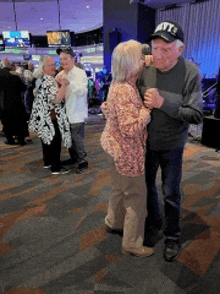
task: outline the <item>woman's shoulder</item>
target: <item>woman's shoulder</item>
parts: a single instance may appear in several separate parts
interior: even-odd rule
[[[126,82],[124,83],[117,83],[113,86],[113,90],[112,93],[113,93],[120,96],[122,98],[120,99],[130,100],[132,96],[133,97],[136,96],[136,92],[133,86],[130,84]]]
[[[44,76],[43,74],[42,80],[42,84],[45,86],[53,86],[57,83],[56,82],[55,78],[49,75],[45,74]]]
[[[51,76],[47,74],[44,74],[42,78],[43,78],[43,80],[51,82],[52,81],[53,82],[55,80],[54,77]]]
[[[117,82],[113,82],[112,84],[112,88],[116,91],[125,91],[126,93],[130,92],[134,92],[134,90],[132,86],[127,82],[123,82],[119,83]]]

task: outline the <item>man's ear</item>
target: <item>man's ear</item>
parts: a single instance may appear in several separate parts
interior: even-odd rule
[[[184,45],[182,45],[178,47],[178,51],[180,55],[181,55],[184,49]]]

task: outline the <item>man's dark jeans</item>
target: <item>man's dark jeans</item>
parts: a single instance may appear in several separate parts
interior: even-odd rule
[[[73,161],[77,161],[79,163],[86,161],[88,161],[87,152],[86,154],[84,141],[85,133],[85,123],[76,123],[70,125],[71,130],[72,146],[69,150],[69,153]]]
[[[161,218],[161,214],[159,204],[158,194],[156,186],[156,177],[159,167],[161,168],[162,184],[162,189],[164,198],[165,212],[165,216],[166,224],[164,233],[167,238],[179,239],[181,234],[180,222],[181,208],[180,209],[181,201],[181,196],[180,187],[182,171],[183,152],[183,148],[179,148],[167,151],[154,151],[148,148],[146,156],[145,166],[145,170],[147,189],[147,207],[148,213],[147,222],[153,225],[156,222]]]

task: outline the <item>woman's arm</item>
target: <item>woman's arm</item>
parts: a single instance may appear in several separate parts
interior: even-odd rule
[[[55,98],[50,101],[55,104],[61,103],[61,101],[65,98],[66,88],[69,84],[69,81],[65,78],[63,78],[59,80],[59,82],[60,86]]]
[[[137,95],[133,89],[123,88],[118,97],[118,103],[115,104],[115,110],[119,125],[120,130],[123,137],[132,137],[136,134],[144,129],[150,121],[151,117],[150,116],[151,110],[146,108],[141,101],[138,106],[135,97]]]

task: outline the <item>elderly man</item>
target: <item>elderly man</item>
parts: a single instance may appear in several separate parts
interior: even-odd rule
[[[184,146],[187,140],[189,124],[197,124],[201,123],[203,118],[202,107],[203,107],[200,80],[200,75],[197,67],[183,58],[181,54],[184,48],[184,38],[182,28],[176,22],[170,21],[165,21],[157,26],[154,33],[149,39],[152,43],[153,65],[145,68],[138,82],[138,86],[141,94],[145,101],[145,106],[152,109],[151,121],[148,128],[148,142],[147,147],[145,172],[148,195],[147,202],[148,215],[145,226],[145,232],[146,236],[153,236],[156,232],[162,228],[162,220],[158,198],[158,194],[156,186],[156,177],[159,167],[161,168],[162,188],[164,198],[165,212],[165,223],[164,230],[165,240],[164,257],[166,261],[174,261],[178,254],[180,247],[180,238],[181,234],[180,221],[181,194],[180,190],[182,167],[182,161]],[[151,242],[148,246],[155,246]]]
[[[59,83],[59,79],[64,76],[69,80],[69,85],[67,88],[65,97],[66,109],[67,115],[71,126],[72,146],[69,151],[71,158],[70,164],[77,163],[77,167],[76,172],[81,173],[85,171],[88,167],[88,161],[87,154],[85,148],[84,142],[85,128],[85,121],[88,116],[88,105],[87,101],[88,85],[88,80],[85,71],[75,66],[75,54],[71,48],[61,48],[56,51],[60,55],[61,61],[61,65],[64,70],[59,73],[56,77],[57,82]]]

